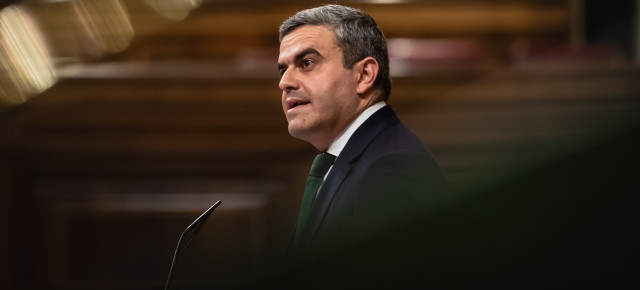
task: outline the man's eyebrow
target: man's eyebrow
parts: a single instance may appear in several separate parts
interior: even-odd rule
[[[294,57],[294,63],[298,62],[299,61],[307,55],[311,54],[315,54],[319,56],[322,56],[315,48],[309,47],[297,53]],[[282,63],[279,63],[278,66],[278,70],[281,71],[287,67],[286,64]]]
[[[315,54],[319,56],[322,56],[317,50],[311,47],[310,47],[301,51],[295,55],[294,60],[296,62],[302,59],[303,58],[307,55],[311,54]]]

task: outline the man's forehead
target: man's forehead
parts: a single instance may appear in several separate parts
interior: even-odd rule
[[[280,57],[287,57],[295,54],[299,51],[305,50],[308,48],[313,48],[319,51],[330,49],[335,46],[335,43],[332,31],[323,26],[304,25],[295,29],[283,38],[280,45]]]
[[[330,27],[321,25],[314,25],[307,24],[296,27],[292,30],[286,35],[283,37],[283,41],[288,38],[291,38],[296,36],[297,35],[309,35],[307,34],[313,35],[328,34],[332,35],[333,33]]]

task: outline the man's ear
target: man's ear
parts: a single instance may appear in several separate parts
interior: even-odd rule
[[[357,94],[362,95],[368,91],[373,85],[377,77],[379,69],[379,65],[375,58],[371,57],[367,57],[355,64],[355,68],[359,71],[359,75],[357,87]]]

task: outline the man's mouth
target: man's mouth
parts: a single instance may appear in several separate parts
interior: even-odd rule
[[[306,105],[310,103],[309,101],[301,100],[289,100],[291,101],[287,101],[288,108],[289,110],[297,107],[300,106]]]

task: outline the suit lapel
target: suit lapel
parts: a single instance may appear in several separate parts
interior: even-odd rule
[[[381,132],[387,128],[400,122],[395,114],[388,105],[375,113],[358,128],[351,137],[343,150],[337,158],[330,172],[320,190],[310,212],[310,218],[303,234],[301,244],[306,245],[312,241],[326,214],[337,191],[340,186],[351,171],[351,163],[358,158],[373,139]]]

